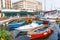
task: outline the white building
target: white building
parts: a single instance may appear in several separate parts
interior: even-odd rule
[[[16,9],[29,11],[41,11],[42,9],[42,4],[39,2],[35,0],[20,0],[20,1],[13,3],[13,8]]]

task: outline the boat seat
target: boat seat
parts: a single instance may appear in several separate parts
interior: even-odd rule
[[[36,29],[33,31],[29,32],[29,34],[32,33],[32,34],[35,33],[33,34],[38,33],[47,29],[47,27],[43,27],[45,28],[40,28]]]
[[[42,28],[38,29],[39,31],[43,31],[47,29],[47,27]]]

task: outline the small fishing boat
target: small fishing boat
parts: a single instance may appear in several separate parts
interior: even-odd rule
[[[31,22],[33,20],[37,20],[37,18],[33,17],[22,17],[22,19],[26,21],[27,24]]]
[[[37,27],[38,25],[42,25],[44,23],[42,21],[34,20],[30,23],[31,24],[25,25],[17,28],[15,29],[23,30],[21,29],[26,30],[24,29],[28,30],[26,29],[30,30],[29,29]]]
[[[43,21],[44,24],[47,24],[59,22],[60,20],[57,20],[57,17],[51,17],[53,16],[50,17],[49,15],[49,18],[44,18],[44,17],[39,20]]]
[[[46,36],[52,33],[53,29],[53,27],[51,26],[46,25],[42,24],[38,25],[40,24],[35,23],[31,23],[31,24],[23,26],[16,28],[15,29],[20,31],[21,32],[17,35],[21,35],[20,36],[25,34],[26,35],[31,39],[36,39],[37,38]]]
[[[46,38],[48,35],[52,33],[52,30],[50,29],[47,30],[47,28],[37,29],[37,30],[34,30],[34,33],[33,32],[31,34],[28,34],[28,37],[30,37],[30,39],[37,39],[37,38],[42,38],[45,37]],[[46,37],[45,37],[46,36]]]
[[[24,17],[21,19],[28,20],[37,20],[37,18],[33,17]]]
[[[39,25],[35,23],[31,23],[31,24],[26,25],[16,28],[15,29],[19,30],[24,31],[34,28],[38,26]]]
[[[14,22],[8,24],[8,27],[11,28],[15,28],[25,25],[25,21],[22,21],[18,22],[14,21]]]
[[[60,18],[57,18],[56,21],[57,23],[60,22]]]
[[[0,21],[9,19],[6,17],[2,17],[4,18],[0,18]]]

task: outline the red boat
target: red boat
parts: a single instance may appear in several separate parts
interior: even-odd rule
[[[39,28],[31,29],[28,33],[28,37],[32,40],[32,39],[36,39],[41,38],[42,40],[43,37],[47,37],[48,36],[52,33],[53,29],[53,27],[48,27],[50,28],[46,27],[41,27],[43,28]]]
[[[51,34],[53,30],[52,24],[51,26],[49,26],[45,24],[41,25],[39,27],[39,25],[36,27],[32,27],[32,25],[28,26],[28,25],[24,27],[20,27],[16,29],[19,30],[21,34],[20,36],[25,34],[26,35],[32,40],[33,39],[35,39],[45,37]],[[36,25],[36,24],[35,23],[35,25]],[[34,26],[34,25],[33,24],[33,26]],[[31,27],[30,28],[30,26],[31,26]]]

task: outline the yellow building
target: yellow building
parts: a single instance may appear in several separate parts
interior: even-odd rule
[[[41,11],[42,9],[42,4],[39,2],[35,0],[20,0],[20,1],[13,3],[13,9],[16,9],[29,11]]]

